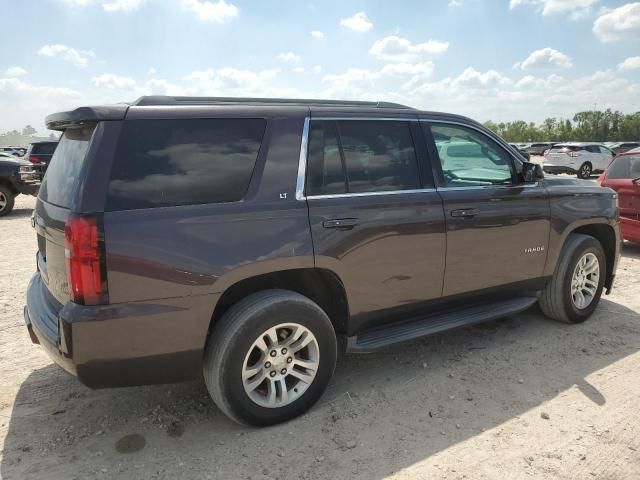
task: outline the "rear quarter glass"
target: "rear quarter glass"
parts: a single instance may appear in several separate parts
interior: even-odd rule
[[[125,122],[116,151],[108,188],[106,211],[113,211],[184,205],[229,202],[241,200],[246,193],[263,137],[266,125],[266,119],[226,119],[129,120]]]
[[[78,186],[82,168],[95,126],[95,125],[89,127],[68,129],[64,132],[50,162],[48,169],[39,192],[39,198],[44,201],[65,208],[70,208],[73,197]]]

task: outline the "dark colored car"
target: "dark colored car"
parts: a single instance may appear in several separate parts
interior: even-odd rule
[[[614,144],[610,147],[613,152],[617,154],[624,153],[630,150],[635,149],[640,147],[640,142],[619,142]]]
[[[230,417],[242,423],[266,425],[288,420],[306,411],[321,396],[332,376],[338,351],[367,352],[424,336],[516,313],[538,303],[549,317],[568,323],[583,322],[594,312],[602,292],[612,288],[620,246],[616,193],[576,178],[544,178],[541,167],[527,162],[503,140],[477,122],[461,116],[420,111],[393,103],[173,97],[144,97],[132,104],[83,108],[47,116],[47,127],[64,132],[42,185],[33,218],[38,241],[37,270],[28,287],[25,320],[33,342],[40,343],[57,363],[92,388],[189,380],[202,374],[214,402]]]
[[[30,144],[25,155],[26,159],[33,164],[39,164],[43,166],[43,171],[46,171],[47,166],[50,162],[58,143],[57,141],[43,141]]]
[[[602,186],[610,188],[616,191],[619,197],[620,221],[620,226],[622,237],[626,240],[640,244],[640,148],[619,155],[614,158],[604,173],[600,176],[599,180]]]
[[[518,153],[524,157],[527,161],[530,160],[530,155],[525,149],[514,143],[510,143],[509,145],[518,151]]]
[[[533,155],[540,156],[544,154],[544,152],[552,148],[554,144],[553,142],[542,142],[540,143],[532,143],[524,149],[529,155]]]
[[[8,215],[13,209],[16,196],[20,194],[31,195],[37,195],[41,176],[30,163],[16,156],[4,152],[0,152],[0,217]]]

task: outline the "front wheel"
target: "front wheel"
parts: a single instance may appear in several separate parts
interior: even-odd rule
[[[334,329],[325,312],[311,300],[295,292],[284,290],[267,290],[249,296],[231,307],[213,328],[206,347],[203,367],[205,382],[209,392],[217,406],[229,417],[239,423],[263,426],[284,422],[304,413],[319,399],[329,383],[336,365],[337,345]]]
[[[593,237],[581,234],[570,234],[563,248],[559,258],[555,273],[542,292],[539,301],[540,306],[544,314],[553,319],[567,323],[579,323],[584,321],[593,313],[599,302],[603,288],[606,272],[606,258],[600,242]]]
[[[3,185],[0,185],[0,217],[7,215],[13,210],[15,197],[14,193],[10,189]]]

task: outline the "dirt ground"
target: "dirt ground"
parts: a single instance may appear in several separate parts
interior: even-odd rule
[[[79,479],[94,478],[177,479],[436,479],[640,479],[640,246],[625,245],[614,292],[603,300],[591,320],[581,325],[569,326],[546,320],[537,309],[484,325],[446,333],[366,356],[344,356],[326,395],[307,415],[283,425],[264,429],[243,428],[226,419],[210,401],[202,381],[172,385],[95,391],[87,389],[52,363],[39,346],[32,344],[23,323],[24,290],[35,267],[36,240],[29,219],[35,199],[19,196],[14,214],[0,221],[0,440],[2,444],[1,479]]]

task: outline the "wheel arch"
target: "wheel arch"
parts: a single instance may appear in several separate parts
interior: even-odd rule
[[[216,323],[232,305],[251,294],[261,291],[275,288],[294,291],[307,297],[319,305],[326,313],[333,325],[337,335],[344,335],[347,331],[349,312],[348,301],[343,283],[335,273],[327,269],[315,268],[296,268],[260,274],[241,279],[230,285],[222,292],[214,308],[209,327],[207,337]]]

